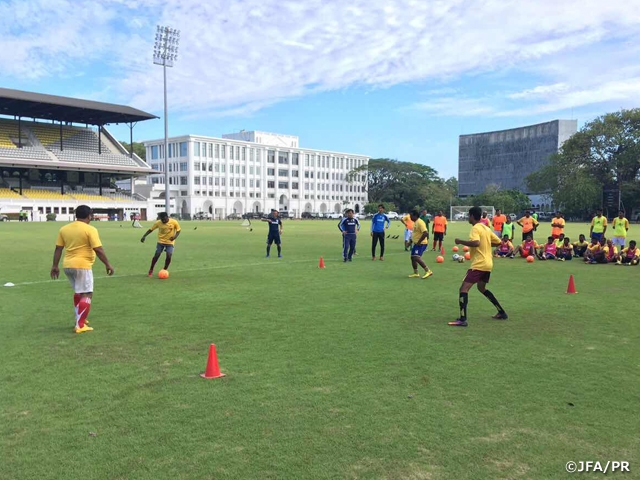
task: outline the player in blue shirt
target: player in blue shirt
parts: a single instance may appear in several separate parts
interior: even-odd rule
[[[270,251],[272,243],[276,244],[278,252],[278,258],[282,258],[281,249],[281,240],[280,236],[283,229],[282,220],[279,216],[279,212],[277,210],[273,210],[270,216],[261,220],[269,223],[269,230],[267,240],[266,254],[266,258],[270,258]]]
[[[380,255],[379,260],[383,261],[385,246],[385,230],[390,227],[390,220],[384,212],[385,208],[381,203],[378,207],[378,213],[373,216],[371,226],[372,248],[372,260],[376,261],[376,251],[377,243],[380,242]]]
[[[351,208],[346,211],[347,216],[342,219],[339,224],[338,227],[343,236],[343,262],[351,261],[355,251],[357,234],[360,229],[360,224],[357,218],[354,218],[354,212]]]

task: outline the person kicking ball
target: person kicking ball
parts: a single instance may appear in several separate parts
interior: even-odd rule
[[[479,207],[474,207],[469,210],[469,222],[472,226],[469,240],[455,239],[455,244],[470,247],[470,251],[472,264],[466,275],[459,290],[459,296],[460,316],[454,321],[447,323],[451,326],[467,327],[467,316],[468,293],[475,283],[479,291],[497,308],[498,313],[491,318],[499,320],[508,320],[508,315],[491,291],[485,288],[489,281],[493,266],[492,247],[500,245],[501,241],[489,228],[481,223],[482,211]]]

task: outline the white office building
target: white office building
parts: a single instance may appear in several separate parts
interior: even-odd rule
[[[170,191],[179,214],[187,216],[206,211],[218,220],[234,213],[268,212],[272,209],[289,212],[289,216],[300,217],[303,212],[317,213],[340,212],[349,207],[360,213],[367,200],[365,173],[348,175],[354,169],[367,164],[370,157],[355,154],[300,148],[298,137],[256,131],[224,135],[220,138],[192,135],[170,138],[168,149]],[[148,182],[157,188],[164,185],[164,140],[159,139],[144,142],[147,150],[147,163],[160,174],[149,176]]]

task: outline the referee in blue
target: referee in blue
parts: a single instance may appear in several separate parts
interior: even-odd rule
[[[372,248],[372,261],[376,261],[376,248],[379,241],[380,245],[380,255],[379,260],[384,261],[385,241],[385,232],[390,226],[390,220],[384,212],[385,208],[381,203],[378,207],[378,213],[373,216],[371,226]]]
[[[354,213],[353,209],[348,209],[346,213],[348,215],[342,219],[339,224],[338,227],[343,236],[343,262],[351,262],[356,246],[357,233],[360,231],[360,224],[357,218],[354,218]]]

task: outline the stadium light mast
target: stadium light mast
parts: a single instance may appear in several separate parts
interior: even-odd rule
[[[173,67],[174,62],[178,60],[178,50],[180,34],[179,30],[164,26],[158,25],[155,37],[154,52],[153,60],[154,64],[163,66],[164,89],[164,148],[165,192],[165,207],[167,214],[170,214],[170,199],[168,157],[168,118],[167,95],[167,75],[166,71],[167,67]]]

